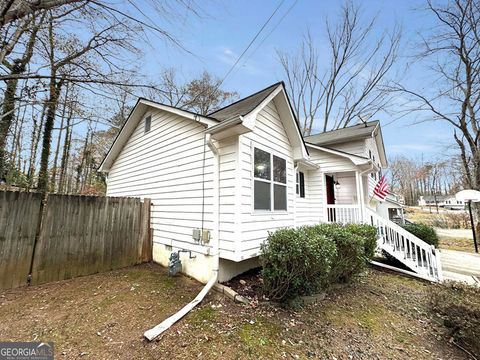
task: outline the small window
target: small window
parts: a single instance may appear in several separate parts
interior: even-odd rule
[[[296,194],[299,195],[300,189],[299,191],[300,186],[299,177],[299,172],[297,172],[296,175]]]
[[[145,119],[145,123],[144,132],[145,133],[149,132],[151,127],[151,116],[147,116]]]
[[[254,210],[287,210],[287,187],[286,160],[280,157],[271,154],[258,148],[254,148],[254,168],[253,172],[254,178]]]
[[[302,172],[297,172],[296,175],[296,194],[300,196],[298,197],[304,198],[305,196],[305,192],[304,173]]]

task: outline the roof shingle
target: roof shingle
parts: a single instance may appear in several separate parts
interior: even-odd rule
[[[305,137],[306,142],[318,145],[325,145],[344,142],[354,138],[365,137],[370,136],[380,121],[376,120],[375,121],[371,121],[339,129],[317,134]]]
[[[234,117],[241,116],[245,116],[259,106],[278,86],[283,83],[279,82],[268,87],[260,91],[227,106],[209,114],[208,113],[208,117],[211,117],[220,121],[223,121]]]

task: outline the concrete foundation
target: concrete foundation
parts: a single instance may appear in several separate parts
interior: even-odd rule
[[[240,262],[236,262],[224,259],[220,259],[219,282],[224,282],[229,280],[236,276],[256,267],[260,267],[259,258],[257,257],[249,259]]]
[[[210,255],[205,255],[191,252],[196,257],[192,259],[189,258],[189,253],[180,253],[180,259],[182,263],[182,273],[183,273],[203,283],[207,283],[212,275],[214,257]],[[220,259],[219,274],[218,282],[225,282],[242,273],[251,269],[259,266],[259,260],[257,256],[256,258],[245,260],[240,262],[236,262],[224,259]],[[153,261],[165,267],[168,267],[169,259],[171,253],[181,249],[158,243],[153,243]]]

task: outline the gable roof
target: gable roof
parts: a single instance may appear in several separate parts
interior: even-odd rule
[[[377,119],[376,121],[371,121],[339,129],[329,131],[305,137],[305,139],[307,142],[319,145],[327,145],[335,143],[340,143],[357,138],[363,138],[370,137],[375,130],[379,123]]]
[[[140,97],[135,106],[132,110],[127,120],[121,129],[110,149],[99,167],[99,171],[108,171],[128,139],[149,107],[151,107],[173,113],[200,123],[212,131],[223,125],[236,125],[231,120],[237,119],[241,124],[247,115],[251,117],[268,102],[275,98],[280,94],[283,100],[280,105],[291,117],[293,123],[290,130],[294,132],[306,157],[309,155],[297,120],[285,90],[285,86],[283,82],[278,82],[268,87],[216,111],[204,116],[185,110],[159,103]]]
[[[121,128],[105,157],[99,167],[97,171],[108,171],[111,166],[140,121],[148,108],[154,108],[176,114],[185,118],[191,119],[192,121],[196,121],[207,127],[210,125],[218,123],[216,119],[211,118],[207,116],[202,116],[195,113],[159,103],[140,97],[128,116],[126,121]]]
[[[278,82],[266,88],[246,97],[224,107],[209,114],[208,116],[216,119],[222,121],[235,117],[241,116],[245,116],[254,110],[271,94],[282,84],[282,82]]]
[[[298,122],[285,89],[285,85],[283,81],[269,86],[251,95],[225,107],[209,114],[208,116],[219,121],[217,125],[208,128],[207,133],[213,134],[217,133],[219,137],[230,135],[233,133],[226,130],[229,128],[235,128],[237,134],[254,130],[257,115],[268,103],[273,102],[277,108],[281,119],[285,120],[283,124],[288,134],[291,134],[290,140],[292,144],[299,152],[294,152],[296,157],[306,159],[308,156],[308,151]]]
[[[329,131],[305,137],[305,141],[308,143],[314,144],[325,147],[325,146],[343,143],[350,141],[369,138],[373,138],[375,140],[380,157],[380,160],[383,167],[387,166],[387,160],[380,123],[378,120],[370,121],[339,129]]]
[[[347,158],[351,160],[353,164],[357,165],[361,165],[372,164],[372,161],[366,157],[361,156],[359,155],[353,154],[343,151],[318,145],[306,142],[306,146],[308,147],[328,153],[336,155],[342,157]]]

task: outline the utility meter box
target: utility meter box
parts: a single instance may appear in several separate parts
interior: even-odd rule
[[[200,242],[202,234],[201,231],[201,229],[195,228],[192,233],[192,237],[196,242]]]
[[[205,243],[209,243],[210,241],[210,230],[206,229],[203,229],[202,232],[202,242]]]

